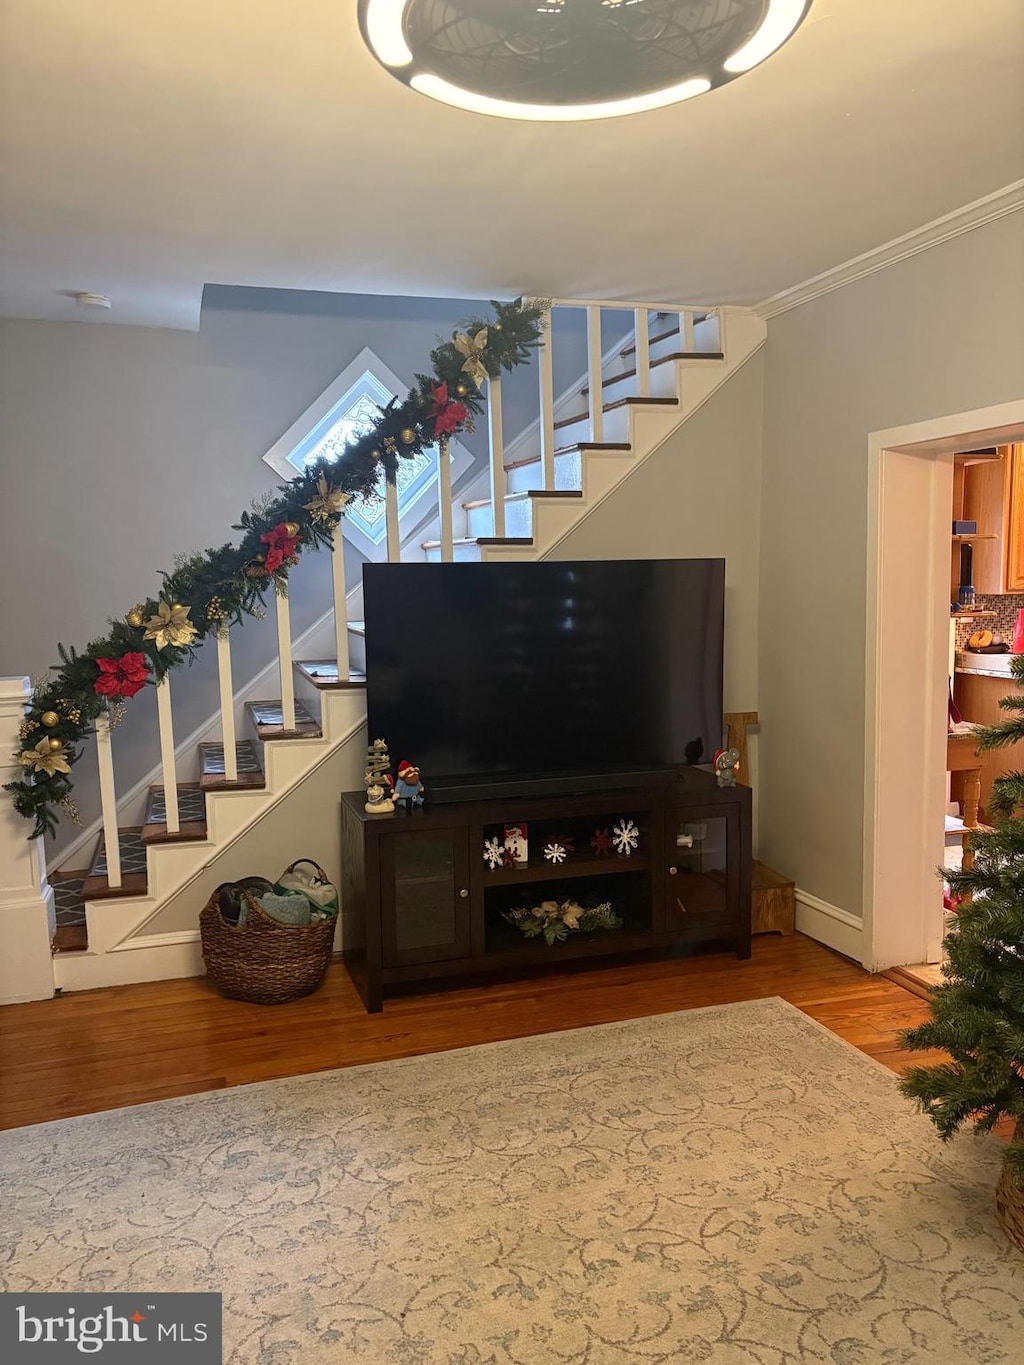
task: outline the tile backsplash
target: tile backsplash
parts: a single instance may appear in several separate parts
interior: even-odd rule
[[[1019,609],[1024,609],[1024,594],[1002,595],[991,595],[977,594],[975,608],[994,611],[998,614],[994,617],[958,621],[956,628],[956,650],[964,649],[969,636],[979,629],[990,629],[995,637],[1003,639],[1007,644],[1011,643]]]

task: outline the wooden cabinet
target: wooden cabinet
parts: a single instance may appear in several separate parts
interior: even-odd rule
[[[1024,592],[1024,444],[1016,444],[1009,448],[1009,465],[1007,481],[1008,492],[1006,524],[1006,557],[1005,592]]]
[[[448,804],[385,815],[367,815],[362,791],[342,796],[342,915],[345,964],[369,1011],[381,1010],[387,986],[500,969],[529,968],[584,957],[609,957],[651,949],[689,951],[704,945],[732,945],[742,958],[750,955],[751,858],[750,789],[718,787],[710,773],[688,769],[663,788],[590,792],[571,796]],[[571,934],[563,943],[527,938],[506,917],[515,908],[570,898],[585,906],[608,902],[623,923],[607,933]],[[513,824],[527,826],[527,863],[489,867],[483,846]],[[617,849],[607,841],[626,825],[635,832],[635,844]],[[544,855],[556,843],[562,852],[556,862]]]
[[[381,887],[386,899],[386,912],[382,916],[382,961],[389,967],[446,960],[468,956],[470,949],[470,925],[469,854],[466,830],[461,827],[422,830],[403,830],[381,844]]]
[[[973,579],[976,592],[982,594],[1024,592],[1024,444],[998,446],[995,458],[958,457],[955,464],[953,518],[976,521],[978,534],[973,540]],[[951,578],[951,599],[955,601],[959,567],[959,546],[955,542]]]

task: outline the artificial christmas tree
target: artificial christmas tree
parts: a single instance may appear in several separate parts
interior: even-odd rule
[[[948,958],[943,970],[946,981],[931,992],[931,1019],[901,1035],[903,1045],[913,1050],[942,1049],[953,1059],[937,1066],[914,1068],[905,1074],[900,1087],[927,1112],[946,1141],[970,1120],[979,1131],[989,1131],[1004,1117],[1014,1121],[1014,1136],[1006,1150],[997,1196],[998,1216],[1011,1239],[1024,1251],[1024,813],[1024,773],[1014,772],[996,780],[989,809],[995,828],[968,836],[975,856],[973,868],[945,873],[953,896],[961,898],[955,924],[945,941]],[[1009,719],[978,730],[978,748],[985,751],[1024,740],[1024,696],[1019,692],[1000,701]],[[1012,674],[1018,687],[1024,688],[1024,654],[1012,661]]]

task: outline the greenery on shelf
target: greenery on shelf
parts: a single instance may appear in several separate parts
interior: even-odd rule
[[[103,715],[115,724],[127,699],[187,661],[207,638],[264,611],[266,591],[286,593],[289,570],[305,551],[333,547],[335,530],[350,500],[373,496],[381,467],[389,483],[395,482],[399,459],[411,457],[461,431],[472,429],[473,415],[482,411],[482,383],[527,361],[539,339],[547,302],[520,298],[511,302],[492,301],[490,319],[472,318],[430,353],[431,373],[417,375],[415,388],[386,405],[372,429],[348,445],[339,459],[314,461],[293,479],[243,512],[235,528],[239,541],[179,559],[157,593],[137,603],[123,618],[111,619],[109,632],[80,650],[58,646],[60,661],[34,689],[19,733],[20,747],[14,756],[26,771],[20,779],[5,785],[17,812],[33,822],[31,837],[55,832],[61,813],[77,820],[71,770],[82,754],[82,743]]]
[[[569,898],[563,901],[550,900],[533,907],[521,907],[504,912],[503,919],[518,928],[525,938],[543,937],[549,945],[566,940],[570,934],[613,930],[621,927],[623,920],[613,911],[609,901],[590,908],[585,908]]]
[[[967,847],[974,852],[974,868],[946,873],[954,896],[960,898],[955,924],[945,941],[944,983],[931,992],[931,1019],[901,1035],[904,1046],[915,1050],[942,1049],[952,1060],[938,1065],[911,1069],[902,1079],[902,1090],[927,1112],[946,1141],[970,1120],[981,1131],[989,1131],[1004,1116],[1016,1124],[1016,1136],[1006,1149],[1007,1167],[1024,1186],[1024,815],[1024,772],[1012,772],[996,780],[990,806],[995,828],[970,835]],[[979,748],[986,751],[1024,740],[1024,693],[1017,692],[1000,701],[1008,719],[978,730]],[[1012,661],[1012,675],[1018,687],[1024,689],[1024,656],[1018,655]]]

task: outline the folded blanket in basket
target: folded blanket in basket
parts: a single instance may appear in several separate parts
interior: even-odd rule
[[[280,894],[268,892],[257,898],[257,902],[265,913],[282,924],[297,927],[308,927],[312,921],[312,913],[310,903],[303,894]],[[245,923],[246,909],[244,905],[239,918],[239,924]]]

